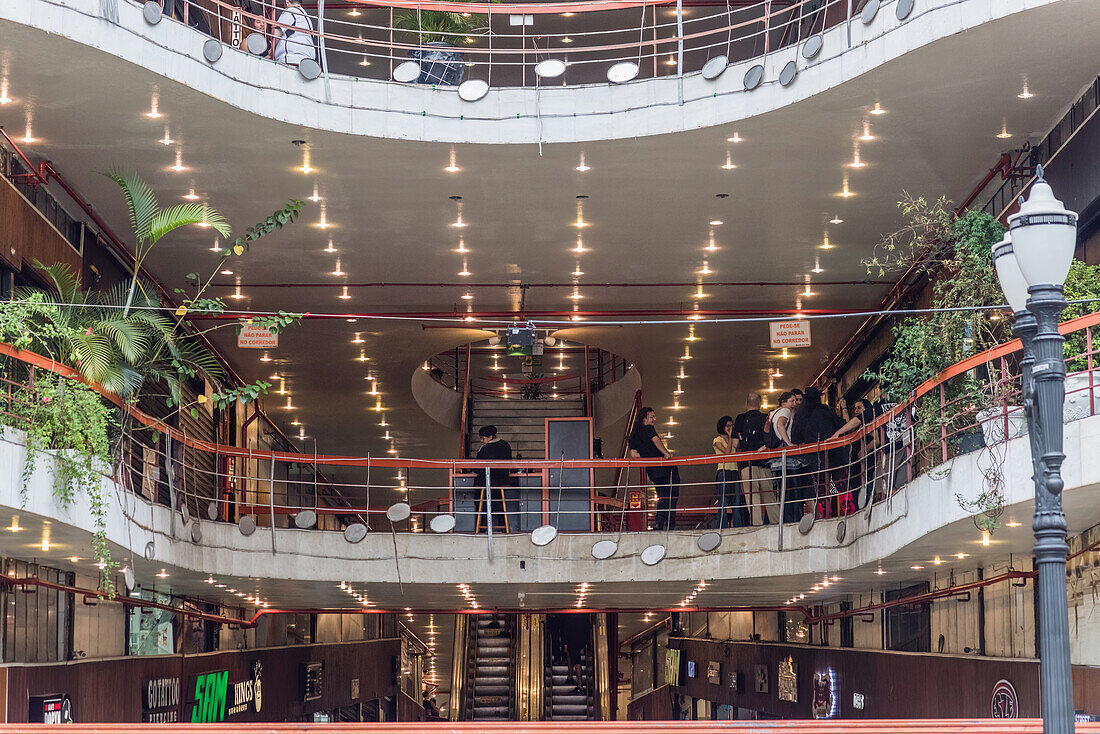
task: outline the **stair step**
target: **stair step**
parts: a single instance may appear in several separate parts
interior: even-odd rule
[[[590,719],[587,715],[574,715],[552,714],[552,720],[557,721],[586,721]]]

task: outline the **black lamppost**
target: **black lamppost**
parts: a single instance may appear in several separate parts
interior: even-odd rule
[[[1062,504],[1063,418],[1066,370],[1063,354],[1063,338],[1057,329],[1058,317],[1067,304],[1063,295],[1064,282],[1075,251],[1077,216],[1056,200],[1040,166],[1029,199],[1021,204],[1020,211],[1009,218],[1009,232],[992,250],[1000,286],[1015,314],[1014,332],[1022,341],[1024,358],[1021,363],[1023,400],[1029,427],[1035,487],[1034,553],[1038,569],[1038,614],[1042,712],[1044,734],[1073,734],[1074,720],[1066,586],[1067,526]]]

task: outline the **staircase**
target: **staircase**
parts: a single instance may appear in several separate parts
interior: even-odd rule
[[[510,626],[506,618],[501,619],[499,627],[491,627],[493,616],[485,615],[476,618],[473,660],[471,703],[468,720],[477,721],[505,721],[511,719],[512,657]]]
[[[468,439],[469,455],[475,456],[479,447],[478,430],[485,425],[496,425],[499,437],[510,443],[514,457],[521,455],[525,459],[545,459],[545,422],[547,418],[583,417],[585,413],[584,399],[555,399],[549,398],[530,400],[475,395],[472,399],[470,427]]]

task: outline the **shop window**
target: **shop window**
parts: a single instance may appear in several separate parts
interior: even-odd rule
[[[885,646],[887,650],[918,652],[929,652],[931,645],[931,613],[929,605],[901,605],[883,610],[883,620],[885,631]],[[926,582],[884,593],[884,601],[893,601],[929,592],[929,584]]]
[[[2,593],[4,614],[3,651],[3,662],[56,662],[70,659],[72,655],[72,597],[68,592],[29,586],[26,591],[11,586]],[[34,577],[57,584],[73,585],[73,574],[12,559],[5,559],[3,572],[13,579]]]
[[[142,656],[172,654],[176,652],[175,613],[166,610],[132,607],[128,613],[128,654],[134,656]],[[167,605],[171,605],[172,600],[170,596],[157,593],[151,590],[142,589],[132,593],[130,597]]]
[[[805,623],[803,615],[798,614],[789,614],[781,612],[780,626],[781,642],[792,644],[808,644],[810,641],[810,633],[809,626]]]

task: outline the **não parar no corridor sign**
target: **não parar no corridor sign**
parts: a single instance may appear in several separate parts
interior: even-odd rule
[[[810,327],[809,321],[803,320],[783,321],[769,322],[771,348],[784,348],[807,347],[811,346]]]

